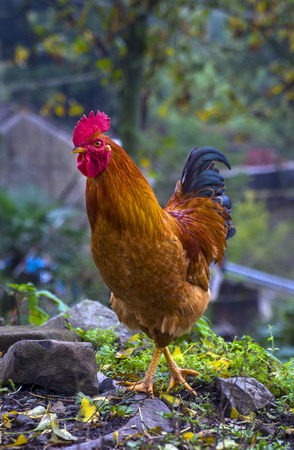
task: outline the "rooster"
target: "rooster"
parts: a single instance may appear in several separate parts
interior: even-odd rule
[[[197,395],[185,379],[187,375],[199,375],[197,371],[178,368],[167,347],[174,338],[186,333],[205,312],[210,298],[209,285],[209,265],[214,262],[222,263],[227,239],[235,234],[230,215],[231,205],[229,198],[225,194],[224,181],[213,161],[218,161],[230,168],[229,162],[220,151],[209,147],[193,148],[188,155],[181,178],[165,208],[161,208],[148,182],[135,164],[120,146],[104,134],[110,127],[110,118],[98,110],[96,116],[92,111],[87,118],[85,114],[78,122],[73,134],[74,148],[71,153],[77,153],[77,167],[86,178],[86,206],[91,229],[91,250],[94,261],[104,281],[111,291],[111,305],[120,320],[131,329],[140,329],[154,341],[155,347],[150,365],[143,380],[137,383],[125,382],[127,388],[146,393],[153,397],[154,377],[160,357],[164,354],[170,373],[169,391],[179,382],[193,394]]]

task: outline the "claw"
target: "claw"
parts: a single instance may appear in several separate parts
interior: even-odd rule
[[[194,396],[198,396],[197,395],[193,388],[187,383],[185,379],[187,375],[192,375],[197,376],[200,374],[199,372],[187,369],[182,369],[178,368],[178,370],[172,372],[170,369],[170,376],[171,374],[170,380],[170,384],[168,388],[168,392],[172,390],[176,384],[180,384],[186,389],[191,392]]]
[[[174,388],[175,384],[180,384],[186,389],[191,392],[194,396],[198,396],[197,395],[193,388],[186,382],[185,378],[189,375],[198,376],[200,373],[196,371],[189,369],[180,369],[175,362],[171,356],[169,351],[167,347],[164,349],[164,353],[170,373],[170,384],[168,390],[169,391]]]
[[[123,386],[128,390],[133,391],[146,393],[149,397],[154,398],[153,387],[153,381],[147,380],[149,379],[144,378],[143,380],[136,382],[123,381],[118,383]]]
[[[151,362],[145,376],[141,381],[135,382],[123,381],[119,383],[127,388],[126,389],[133,391],[146,393],[148,395],[152,398],[154,398],[153,388],[154,382],[154,378],[157,366],[163,351],[163,348],[155,347]]]
[[[169,351],[167,347],[163,348],[155,347],[154,353],[149,367],[145,376],[142,380],[134,382],[128,381],[121,381],[118,383],[128,390],[137,392],[141,392],[145,393],[152,398],[154,398],[154,377],[155,373],[161,354],[164,353],[166,359],[170,374],[170,384],[168,390],[169,391],[174,388],[175,384],[180,384],[189,391],[195,396],[197,395],[193,388],[187,383],[185,379],[187,375],[198,376],[199,372],[189,369],[180,369],[175,362],[171,356]]]

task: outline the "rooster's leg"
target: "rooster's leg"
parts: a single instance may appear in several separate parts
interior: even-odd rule
[[[155,347],[151,362],[145,376],[141,381],[137,382],[131,382],[125,381],[121,383],[128,388],[126,389],[147,393],[150,397],[154,398],[153,390],[153,386],[155,373],[161,356],[164,350],[163,348]]]
[[[171,378],[170,380],[170,384],[168,390],[169,391],[170,390],[178,383],[183,385],[185,389],[189,390],[192,394],[196,396],[197,394],[185,380],[186,376],[188,375],[192,375],[196,376],[199,375],[199,372],[193,370],[187,369],[180,369],[175,362],[172,357],[167,347],[166,346],[163,350],[164,356],[165,356],[170,373]]]

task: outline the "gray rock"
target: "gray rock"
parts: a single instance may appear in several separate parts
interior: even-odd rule
[[[34,420],[28,416],[23,414],[18,414],[15,419],[15,423],[16,427],[20,428],[23,427],[34,427],[34,429],[36,425]]]
[[[102,438],[97,438],[99,439],[95,439],[89,442],[82,442],[77,444],[71,445],[67,447],[63,447],[64,450],[96,450],[102,448],[103,441]],[[103,447],[104,449],[107,447]]]
[[[169,413],[171,412],[167,406],[161,400],[156,397],[153,399],[147,398],[145,394],[137,394],[134,399],[135,403],[130,405],[135,413],[135,415],[122,427],[117,430],[118,434],[118,443],[122,442],[126,438],[139,433],[153,429],[155,427],[159,427],[166,432],[174,432],[171,423],[171,419],[166,418],[156,413]],[[112,432],[103,438],[96,439],[90,442],[81,443],[67,447],[66,450],[93,450],[101,447],[102,445],[108,448],[115,446],[115,443]]]
[[[229,416],[232,408],[235,408],[240,414],[245,415],[251,412],[254,412],[262,408],[275,401],[274,395],[261,383],[254,378],[240,377],[234,377],[229,379],[217,378],[216,389],[220,392],[222,399],[222,405],[225,415]]]
[[[0,352],[6,352],[10,346],[19,341],[24,339],[27,340],[38,340],[51,339],[63,341],[81,341],[81,338],[77,334],[66,329],[63,329],[52,326],[42,326],[44,327],[36,326],[0,326]]]
[[[99,387],[99,390],[100,394],[105,395],[116,395],[118,391],[118,390],[122,389],[120,383],[117,381],[113,379],[108,377],[101,372],[97,371],[97,379]]]
[[[87,395],[94,395],[99,392],[96,371],[95,353],[90,343],[70,342],[61,342],[53,340],[24,340],[16,343],[9,348],[0,366],[0,379],[4,384],[8,384],[10,379],[15,383],[19,385],[31,385],[35,384],[51,390],[59,394],[72,395],[80,391]]]
[[[145,394],[137,394],[134,399],[141,402],[135,403],[130,405],[136,413],[124,426],[117,430],[118,434],[118,442],[120,443],[128,437],[135,434],[150,430],[156,427],[160,427],[166,432],[172,432],[171,419],[166,418],[161,415],[162,414],[170,413],[170,410],[163,401],[156,397],[153,399],[148,398]],[[112,433],[104,437],[106,444],[111,445],[111,443],[115,444]]]
[[[125,325],[119,323],[118,319],[115,313],[109,308],[97,301],[92,301],[86,299],[66,311],[66,313],[62,313],[53,318],[48,320],[45,325],[49,325],[62,328],[66,326],[66,322],[69,322],[73,328],[81,328],[85,330],[99,328],[105,330],[113,327],[123,341],[128,340],[134,333],[129,330]],[[69,316],[65,319],[64,315]]]
[[[112,378],[108,377],[107,377],[100,383],[99,384],[99,389],[100,393],[103,393],[111,391],[115,391],[114,381]]]

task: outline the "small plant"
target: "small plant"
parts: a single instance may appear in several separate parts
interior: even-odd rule
[[[68,324],[69,329],[79,334],[84,341],[91,342],[95,349],[101,348],[105,344],[110,346],[114,345],[115,349],[118,347],[118,343],[119,335],[115,332],[113,327],[107,330],[96,328],[97,329],[84,330],[80,328],[72,328],[70,324]],[[117,346],[115,344],[117,340]]]
[[[199,371],[201,382],[214,382],[216,376],[228,378],[236,376],[254,377],[268,388],[277,398],[282,397],[284,405],[293,409],[294,382],[293,360],[283,365],[274,355],[275,350],[272,332],[269,339],[272,343],[272,347],[268,351],[255,342],[252,338],[245,336],[240,340],[229,342],[218,336],[211,330],[206,319],[203,319],[200,324],[196,324],[191,331],[169,346],[171,352],[176,361],[184,368],[192,368]],[[123,349],[119,347],[118,335],[112,330],[96,330],[85,331],[77,330],[84,340],[90,340],[97,349],[96,360],[100,370],[110,376],[126,379],[139,379],[149,365],[154,344],[150,339],[140,334],[135,335],[127,341]],[[164,391],[168,388],[169,374],[164,358],[161,358],[156,374],[156,383],[159,390]]]
[[[57,313],[66,311],[67,307],[59,298],[47,290],[38,290],[32,283],[25,284],[9,284],[4,287],[8,294],[14,297],[16,302],[16,306],[10,314],[10,323],[16,325],[21,325],[21,314],[28,314],[30,323],[34,325],[41,325],[49,318],[49,314],[45,310],[40,307],[40,303],[41,299],[47,299],[53,302],[53,304],[57,306]],[[28,310],[22,308],[27,302]]]

